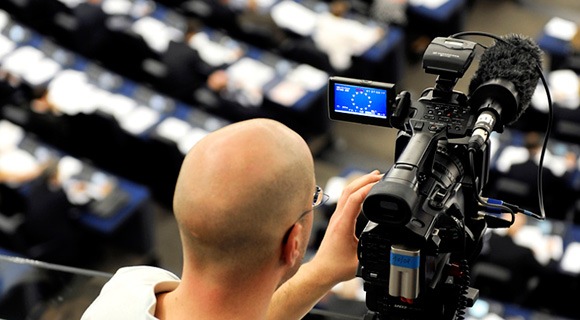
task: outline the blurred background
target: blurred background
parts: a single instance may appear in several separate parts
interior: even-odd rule
[[[424,89],[434,87],[436,75],[424,73],[421,61],[424,50],[433,38],[463,31],[481,31],[497,35],[520,34],[535,40],[543,52],[542,68],[553,98],[553,125],[544,161],[543,179],[546,220],[520,217],[510,230],[489,230],[479,259],[472,265],[471,280],[482,296],[467,315],[474,319],[497,317],[507,319],[580,319],[574,300],[580,295],[580,231],[579,224],[580,86],[580,2],[573,0],[210,0],[2,0],[0,8],[0,319],[78,319],[111,274],[121,266],[144,264],[160,266],[180,275],[181,249],[171,206],[173,188],[183,156],[205,134],[237,121],[258,117],[276,118],[301,134],[311,147],[315,160],[317,181],[332,199],[317,213],[309,253],[314,254],[342,187],[352,178],[375,169],[387,171],[394,161],[397,129],[331,121],[327,116],[326,89],[328,77],[335,75],[394,83],[398,92],[407,90],[415,101]],[[540,214],[537,190],[538,147],[544,142],[550,110],[541,82],[525,115],[501,134],[493,134],[489,180],[483,193]],[[362,285],[358,278],[334,289],[308,317],[315,319],[361,319],[366,310]],[[468,94],[468,84],[479,63],[479,54],[454,89]],[[466,38],[490,46],[493,40],[483,37]]]

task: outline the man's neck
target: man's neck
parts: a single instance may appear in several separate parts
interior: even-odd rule
[[[267,309],[276,286],[267,282],[269,277],[265,275],[251,279],[243,276],[228,279],[214,276],[203,276],[193,272],[189,274],[184,273],[181,283],[174,291],[158,295],[155,316],[160,319],[185,319],[194,316],[198,319],[264,319]]]

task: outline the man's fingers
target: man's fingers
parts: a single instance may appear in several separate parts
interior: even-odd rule
[[[342,194],[332,218],[336,217],[335,219],[344,219],[353,223],[361,212],[362,204],[373,186],[383,177],[378,171],[374,171],[369,174],[360,177],[355,180],[346,187]]]
[[[360,213],[362,206],[362,204],[367,195],[376,182],[372,182],[360,188],[355,192],[349,195],[341,209],[342,215],[344,215],[344,218],[349,219],[354,221]]]
[[[346,203],[349,197],[360,189],[370,184],[374,185],[374,183],[378,182],[382,177],[378,170],[374,171],[364,175],[356,179],[346,186],[342,193],[342,194],[337,204],[337,209],[341,209]],[[368,190],[364,195],[368,194]]]

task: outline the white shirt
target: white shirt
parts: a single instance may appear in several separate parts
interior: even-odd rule
[[[99,320],[103,319],[110,320],[148,319],[153,320],[156,307],[156,293],[173,291],[178,286],[180,279],[174,274],[166,270],[160,268],[148,266],[136,266],[134,267],[125,267],[118,270],[115,274],[103,287],[99,295],[82,315],[81,320]]]

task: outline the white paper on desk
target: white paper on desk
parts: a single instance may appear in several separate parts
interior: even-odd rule
[[[289,107],[293,106],[296,102],[306,94],[306,92],[302,86],[296,82],[285,80],[278,84],[268,92],[268,97],[273,101],[279,104],[284,106]]]
[[[51,79],[55,77],[58,72],[62,69],[60,65],[52,59],[48,58],[43,58],[31,68],[28,68],[22,75],[23,79],[33,86],[40,85],[47,82]]]
[[[519,245],[529,248],[533,251],[535,258],[542,264],[546,265],[551,257],[551,253],[547,252],[548,244],[546,237],[542,234],[542,230],[538,226],[526,225],[521,227],[521,228],[514,237],[514,242]]]
[[[244,57],[227,68],[227,72],[231,82],[238,86],[245,88],[262,88],[265,84],[273,79],[275,75],[275,71],[274,68],[259,61],[248,57]]]
[[[190,149],[198,142],[210,132],[200,128],[192,128],[189,132],[180,139],[178,143],[178,148],[182,154],[187,154]]]
[[[149,128],[153,126],[160,119],[160,113],[146,106],[140,105],[133,110],[129,113],[123,116],[120,121],[120,126],[125,130],[135,135],[139,135]]]
[[[0,122],[0,137],[2,137],[0,140],[0,152],[13,148],[24,138],[24,131],[21,126],[16,125],[11,122],[7,120],[1,119]]]
[[[560,267],[565,271],[573,273],[580,273],[580,243],[574,242],[568,245],[563,255],[563,257],[560,263]]]
[[[555,176],[562,177],[567,171],[566,159],[565,156],[554,155],[550,150],[546,149],[544,157],[544,164],[543,162],[544,167],[550,170]],[[535,163],[539,165],[540,153],[537,153],[534,159]]]
[[[86,97],[84,103],[83,103],[81,112],[86,114],[90,114],[95,112],[98,108],[98,106],[102,103],[104,95],[103,92],[106,91],[96,86],[91,84],[87,84],[86,93]]]
[[[57,173],[60,180],[63,181],[68,179],[74,175],[78,174],[82,171],[83,167],[82,162],[78,159],[68,155],[64,156],[59,160]]]
[[[2,68],[15,75],[21,76],[27,69],[34,65],[43,58],[44,58],[44,54],[38,49],[31,46],[24,46],[18,48],[4,58],[2,64]]]
[[[538,83],[535,90],[531,100],[530,106],[539,111],[547,114],[549,111],[549,106],[548,101],[545,89],[543,85],[544,84]]]
[[[48,86],[47,101],[64,114],[73,115],[83,112],[88,108],[91,103],[90,99],[88,99],[90,87],[86,75],[82,72],[76,70],[68,69],[60,72],[51,80]]]
[[[241,54],[240,49],[237,43],[232,46],[228,46],[211,40],[205,32],[198,32],[189,40],[188,44],[198,52],[202,60],[212,66],[216,67],[225,64],[230,64],[237,60]]]
[[[16,45],[14,42],[5,36],[0,34],[0,60],[1,60],[11,52],[15,49]]]
[[[301,64],[290,72],[285,78],[290,81],[296,82],[309,91],[315,91],[327,85],[328,77],[327,73],[312,66],[305,64]]]
[[[109,15],[128,15],[131,11],[131,9],[133,5],[130,0],[104,0],[101,5],[103,11]]]
[[[191,125],[185,121],[174,117],[168,117],[158,124],[156,128],[156,133],[160,136],[169,140],[173,141],[177,143],[182,137],[186,135],[191,128]]]
[[[72,8],[73,8],[77,6],[82,3],[86,2],[86,0],[57,0],[60,2],[67,6],[67,7]]]
[[[506,146],[498,158],[496,162],[497,169],[501,172],[508,172],[511,166],[517,164],[523,163],[529,159],[529,155],[528,151],[524,147],[514,146]]]
[[[278,26],[285,28],[305,37],[311,35],[316,27],[318,17],[317,13],[301,4],[291,0],[284,0],[274,5],[271,9],[271,14],[272,18]]]
[[[135,32],[143,37],[148,46],[159,53],[166,51],[171,40],[181,40],[184,34],[177,29],[169,26],[157,19],[147,16],[145,16],[134,22],[131,28]]]
[[[17,174],[24,174],[31,173],[38,169],[38,163],[34,156],[28,152],[21,149],[14,148],[8,151],[3,152],[0,156],[0,172],[7,172]]]
[[[409,4],[415,6],[423,6],[430,9],[437,9],[437,8],[450,1],[448,0],[409,0]]]
[[[554,17],[548,21],[544,27],[545,34],[555,38],[560,39],[566,41],[570,41],[575,35],[578,31],[578,26],[574,22],[558,17]]]
[[[320,14],[317,25],[312,36],[312,38],[317,48],[326,53],[329,57],[330,62],[333,67],[338,70],[347,70],[351,65],[351,58],[362,54],[368,50],[384,36],[385,30],[378,26],[364,24],[359,21],[335,16],[330,13],[327,12]]]
[[[92,87],[90,98],[92,106],[91,109],[94,111],[103,109],[105,105],[109,103],[109,101],[113,94],[110,92],[101,88],[94,86]]]
[[[580,104],[580,82],[578,74],[575,71],[567,69],[560,70],[556,70],[549,72],[548,81],[553,100],[556,103],[565,108],[572,109],[577,109]]]
[[[137,107],[137,102],[133,99],[127,96],[120,94],[111,94],[108,98],[103,105],[99,106],[100,110],[113,116],[119,121],[127,114],[129,114],[133,109]]]

